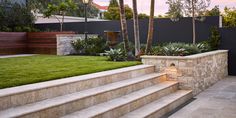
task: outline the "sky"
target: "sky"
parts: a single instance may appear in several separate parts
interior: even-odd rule
[[[156,17],[158,15],[164,15],[168,10],[168,5],[166,3],[167,0],[155,0],[155,13]],[[219,5],[221,10],[223,10],[225,6],[230,7],[235,7],[236,9],[236,0],[211,0],[211,6],[208,8],[211,8],[215,6],[215,5]],[[149,5],[150,7],[150,0],[137,0],[138,12],[141,13],[149,14],[150,9]],[[110,0],[93,0],[94,2],[100,4],[98,5],[108,6]],[[128,4],[132,9],[132,0],[124,0],[125,4]]]

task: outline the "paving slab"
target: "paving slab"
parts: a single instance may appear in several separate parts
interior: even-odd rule
[[[0,55],[0,58],[8,58],[19,57],[32,56],[36,54],[18,54],[16,55]]]
[[[178,111],[168,117],[171,118],[236,118],[236,76],[230,76],[225,79],[221,81],[220,81],[195,97],[196,99],[189,104],[182,108]]]

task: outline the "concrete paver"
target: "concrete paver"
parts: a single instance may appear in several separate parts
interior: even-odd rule
[[[236,118],[236,77],[230,76],[225,79],[217,83],[213,86],[209,88],[195,97],[197,99],[195,100],[178,111],[170,116],[169,118]]]
[[[19,57],[32,56],[36,54],[18,54],[16,55],[0,55],[0,58],[8,58]]]

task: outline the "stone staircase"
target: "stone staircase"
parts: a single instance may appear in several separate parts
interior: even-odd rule
[[[192,98],[192,90],[178,90],[178,82],[174,81],[168,81],[167,77],[165,73],[155,73],[155,67],[148,65],[138,65],[140,66],[135,66],[92,74],[45,82],[34,84],[0,90],[0,118],[18,117],[27,118],[56,118],[60,117],[69,118],[88,118],[92,117],[101,118],[114,118],[118,117],[129,118],[160,117],[173,110],[190,99]]]

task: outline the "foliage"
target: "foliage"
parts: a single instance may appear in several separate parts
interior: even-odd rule
[[[66,1],[64,0],[28,0],[28,5],[30,9],[36,12],[43,13],[47,8],[48,4],[58,4],[56,5],[61,4],[59,3]],[[69,16],[73,16],[84,17],[84,3],[83,5],[82,0],[73,0],[73,4],[74,2],[77,8],[77,10],[69,10],[65,15]],[[97,13],[98,15],[99,10],[91,4],[89,4],[87,8],[87,16],[90,17],[97,17]]]
[[[193,12],[194,9],[194,15],[196,16],[200,16],[204,15],[204,13],[209,6],[210,6],[210,1],[212,0],[184,0],[183,7],[184,7],[183,11],[184,10],[186,16],[192,16]],[[192,1],[193,3],[194,6],[192,6]]]
[[[199,43],[196,45],[200,52],[204,52],[211,51],[211,48],[208,42],[206,41]]]
[[[166,56],[183,56],[187,53],[186,49],[185,49],[181,46],[179,44],[171,43],[167,45],[162,47],[161,53]]]
[[[210,10],[206,10],[205,14],[204,12],[205,16],[220,16],[220,11],[219,6],[216,6]]]
[[[119,7],[119,5],[117,1],[118,0],[110,0],[110,2],[108,8],[117,7]]]
[[[88,38],[87,40],[81,39],[77,39],[76,41],[72,41],[72,44],[75,49],[80,54],[95,55],[98,53],[103,53],[106,48],[107,48],[106,41],[106,40],[100,37],[96,37],[92,38]]]
[[[125,51],[124,44],[124,42],[122,42],[120,43],[113,48],[116,49],[122,49],[120,50]],[[131,42],[128,43],[129,50],[131,50],[134,54],[135,51],[135,47],[133,43]]]
[[[116,3],[118,1],[115,0],[111,0],[108,8],[108,11],[104,13],[104,18],[108,20],[120,20],[120,12],[118,3]],[[125,13],[126,19],[132,19],[133,17],[133,12],[131,8],[127,5],[124,6],[125,10]],[[115,2],[113,1],[117,1],[116,2]]]
[[[147,14],[141,13],[139,15],[138,13],[138,18],[141,19],[148,19],[149,17]]]
[[[24,5],[23,5],[16,3],[5,2],[1,2],[0,9],[0,22],[1,26],[0,27],[0,31],[4,31],[9,32],[13,31],[14,32],[34,31],[36,30],[33,26],[35,19],[34,15],[31,13],[30,9],[29,9]]]
[[[157,55],[174,56],[184,56],[189,55],[196,54],[204,52],[210,51],[211,49],[208,43],[209,42],[202,42],[195,45],[193,44],[183,43],[172,43],[164,44],[156,46],[153,47],[150,53],[152,55]]]
[[[75,3],[71,0],[67,0],[63,2],[61,2],[58,4],[49,3],[46,10],[45,10],[43,14],[44,14],[44,17],[49,17],[53,16],[57,19],[60,24],[61,28],[60,26],[60,31],[64,30],[63,29],[64,17],[68,11],[75,10],[76,8],[76,7]],[[60,18],[57,16],[55,15],[61,15],[62,17]]]
[[[217,27],[212,27],[211,30],[211,34],[209,38],[208,42],[212,50],[214,50],[218,49],[218,48],[220,44],[220,40],[221,38],[220,33]]]
[[[167,16],[167,17],[174,18],[178,18],[183,17],[184,14],[182,8],[183,10],[183,7],[182,0],[167,0],[166,4],[170,5],[169,6],[169,9],[167,13],[166,12]]]
[[[110,49],[110,51],[106,51],[107,54],[110,61],[122,61],[126,60],[127,57],[125,53],[123,53],[125,52],[121,50],[123,49]]]
[[[151,49],[151,50],[150,54],[155,55],[161,55],[162,53],[162,47],[160,46],[153,46]]]
[[[224,10],[223,19],[223,26],[226,27],[236,27],[236,8],[232,8],[232,9],[226,7]]]
[[[10,87],[29,84],[46,81],[69,77],[77,76],[87,74],[98,72],[115,69],[124,67],[133,66],[141,63],[136,61],[128,62],[130,61],[122,62],[117,62],[107,61],[107,57],[95,56],[63,56],[41,55],[36,55],[38,56],[22,57],[12,58],[0,59],[0,89]]]

